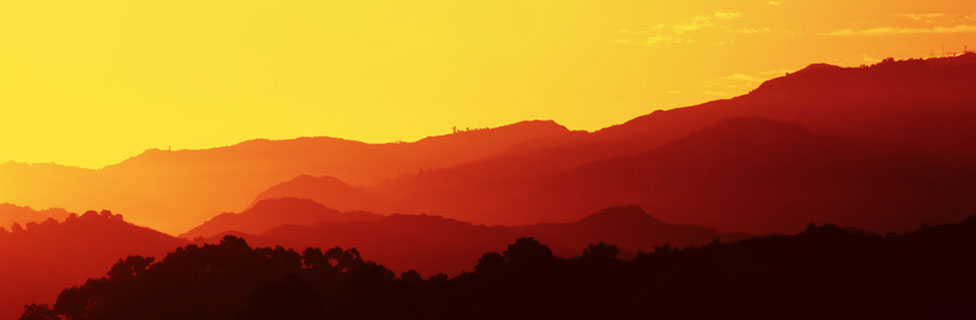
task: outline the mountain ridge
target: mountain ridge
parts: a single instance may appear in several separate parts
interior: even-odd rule
[[[284,145],[300,140],[276,141],[262,140],[206,151],[207,157],[145,163],[134,161],[100,171],[0,166],[0,180],[20,187],[0,193],[4,201],[38,207],[62,207],[70,209],[108,207],[131,214],[131,220],[175,234],[221,212],[246,208],[257,195],[271,186],[301,175],[332,176],[351,185],[411,185],[411,180],[453,176],[471,180],[455,182],[460,189],[471,185],[502,184],[525,178],[538,179],[590,163],[645,152],[728,119],[738,117],[757,117],[800,124],[815,134],[838,138],[879,156],[901,159],[915,167],[937,167],[964,171],[976,162],[976,152],[970,145],[976,134],[976,107],[975,81],[970,75],[976,73],[976,53],[957,57],[921,60],[887,61],[864,68],[829,67],[815,64],[794,73],[768,80],[747,95],[652,113],[590,133],[570,130],[551,121],[526,122],[503,129],[469,131],[410,142],[375,145],[325,138],[334,148],[292,148]],[[513,128],[529,128],[534,136],[498,133]],[[153,151],[159,155],[201,154],[196,151]],[[288,153],[251,147],[277,144]],[[497,138],[484,145],[474,138],[493,135]],[[382,196],[396,191],[377,190]],[[241,153],[226,153],[246,147]],[[427,208],[410,208],[419,212]],[[46,194],[59,194],[55,199]]]

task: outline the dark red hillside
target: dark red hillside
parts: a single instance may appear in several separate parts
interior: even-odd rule
[[[61,289],[82,283],[84,279],[100,276],[120,259],[132,254],[160,257],[175,248],[187,244],[184,240],[172,237],[148,228],[137,226],[123,221],[122,216],[105,211],[98,213],[91,211],[80,216],[70,215],[62,222],[51,219],[41,223],[28,223],[21,229],[10,230],[0,229],[0,319],[12,319],[23,311],[23,306],[28,303],[53,303]]]

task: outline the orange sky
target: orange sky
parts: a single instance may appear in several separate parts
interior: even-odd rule
[[[536,118],[553,119],[574,129],[593,130],[657,110],[743,94],[762,81],[817,61],[852,66],[887,58],[927,57],[932,49],[958,51],[966,44],[976,47],[976,5],[971,1],[790,1],[501,0],[485,1],[294,0],[290,1],[145,0],[35,1],[0,0],[0,161],[49,162],[98,168],[152,148],[202,148],[231,144],[247,139],[326,135],[373,142],[408,140],[450,132],[451,127],[487,127]]]

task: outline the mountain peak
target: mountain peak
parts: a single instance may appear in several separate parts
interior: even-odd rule
[[[578,221],[581,224],[604,225],[619,225],[646,224],[650,223],[655,224],[663,224],[663,222],[647,214],[641,207],[632,205],[630,206],[621,206],[605,208]]]
[[[813,72],[821,70],[839,70],[844,68],[842,67],[825,63],[813,63],[802,69],[798,71],[793,73],[794,74],[802,73],[807,72]]]

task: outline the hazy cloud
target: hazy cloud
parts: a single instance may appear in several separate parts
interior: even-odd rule
[[[768,27],[762,27],[758,28],[752,27],[751,28],[747,28],[741,29],[736,30],[737,33],[746,34],[755,34],[767,32],[769,32],[772,30]]]

